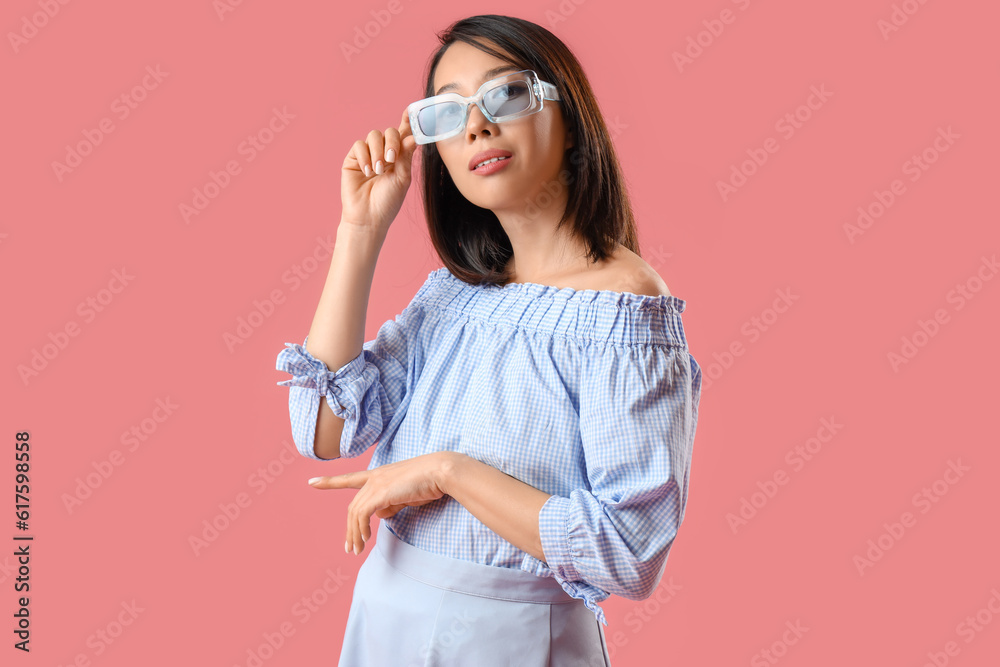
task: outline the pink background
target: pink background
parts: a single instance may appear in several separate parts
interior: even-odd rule
[[[1000,283],[988,261],[997,256],[998,6],[990,3],[719,1],[673,3],[507,2],[502,11],[546,26],[575,50],[608,118],[634,200],[644,256],[688,307],[684,319],[691,350],[706,372],[687,514],[657,595],[645,601],[609,598],[607,635],[615,665],[989,665],[1000,652],[1000,543],[997,539],[996,329]],[[294,454],[277,353],[307,333],[329,263],[310,260],[338,222],[340,165],[353,140],[398,124],[404,105],[422,96],[423,67],[438,43],[433,35],[459,17],[497,10],[487,4],[243,2],[220,16],[210,0],[163,3],[9,0],[2,11],[4,141],[0,271],[4,284],[3,404],[4,556],[0,558],[4,664],[191,665],[294,665],[335,664],[360,557],[342,553],[345,511],[355,491],[315,491],[307,478],[365,468],[370,456],[323,465]],[[414,186],[379,258],[365,338],[404,307],[438,262]],[[13,650],[14,578],[13,441],[18,430],[31,433],[31,654]],[[180,210],[231,160],[240,170],[187,222]],[[253,159],[239,145],[270,123],[276,108],[294,116]],[[88,135],[101,141],[68,173],[53,170]],[[258,308],[249,338],[230,346],[225,337]],[[25,380],[18,371],[45,347],[53,358]],[[367,27],[375,37],[348,59],[340,49]],[[851,237],[860,206],[878,213],[878,199],[892,203]],[[189,541],[213,521],[225,528],[196,551]],[[746,179],[724,198],[718,187],[742,167]],[[781,314],[771,309],[780,290],[797,296]],[[691,59],[679,67],[674,54],[690,48]],[[813,445],[808,462],[794,451]]]

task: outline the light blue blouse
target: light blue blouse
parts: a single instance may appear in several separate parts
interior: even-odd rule
[[[334,414],[345,420],[340,447],[341,457],[357,457],[376,444],[368,469],[442,449],[462,452],[551,495],[540,511],[539,528],[545,563],[508,543],[449,496],[423,506],[404,508],[385,522],[405,542],[439,554],[555,578],[568,594],[583,601],[607,625],[600,603],[613,593],[636,601],[652,595],[661,579],[668,555],[684,515],[701,388],[701,369],[688,350],[681,317],[687,302],[676,297],[565,288],[529,283],[468,285],[442,267],[433,271],[402,313],[383,324],[357,357],[333,372],[298,344],[287,343],[277,358],[277,367],[294,377],[277,384],[290,387],[289,409],[294,442],[302,455],[316,459],[314,439],[320,396],[325,397]]]

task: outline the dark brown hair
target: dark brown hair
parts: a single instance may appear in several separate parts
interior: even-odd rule
[[[542,81],[548,81],[557,87],[561,100],[552,104],[559,106],[574,140],[568,156],[570,167],[559,175],[559,184],[568,187],[567,205],[558,226],[574,216],[574,233],[586,242],[590,260],[594,262],[609,258],[619,242],[636,254],[640,254],[634,218],[623,175],[605,122],[588,80],[578,60],[563,42],[545,28],[523,19],[499,15],[480,15],[459,20],[437,35],[442,45],[429,61],[424,96],[434,96],[433,79],[440,59],[451,44],[459,40],[523,69],[533,69]],[[508,236],[494,213],[469,201],[459,192],[447,170],[434,142],[423,146],[422,169],[424,205],[431,241],[446,267],[458,278],[470,284],[486,283],[505,284],[510,278],[505,267],[513,252]],[[507,53],[497,51],[478,39],[490,40]]]

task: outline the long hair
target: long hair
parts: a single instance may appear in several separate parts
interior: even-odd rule
[[[568,157],[569,167],[559,175],[560,187],[568,187],[568,200],[558,227],[573,217],[573,232],[587,243],[589,259],[594,262],[610,257],[619,242],[636,254],[640,255],[634,217],[622,171],[605,122],[589,82],[578,60],[565,44],[545,28],[520,18],[498,15],[479,15],[457,21],[437,35],[441,45],[430,61],[426,78],[425,97],[432,97],[434,76],[440,59],[452,42],[461,41],[522,69],[533,69],[542,80],[553,83],[559,91],[560,101],[556,103],[573,138]],[[422,156],[422,175],[425,213],[431,241],[446,267],[458,278],[470,284],[488,283],[503,284],[510,279],[506,266],[513,253],[509,238],[492,210],[474,205],[459,192],[441,158],[435,143],[425,144]],[[488,39],[506,52],[499,52],[481,41]]]

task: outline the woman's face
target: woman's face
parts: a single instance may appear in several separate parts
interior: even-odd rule
[[[495,212],[506,211],[521,214],[527,206],[539,206],[539,196],[547,182],[556,180],[564,164],[565,151],[573,145],[564,124],[560,102],[546,100],[540,112],[501,123],[490,122],[476,105],[472,105],[464,132],[436,143],[437,149],[458,190],[472,203]],[[435,95],[445,84],[454,83],[458,86],[450,90],[465,96],[472,96],[485,81],[527,68],[514,66],[463,42],[456,42],[449,46],[439,61],[432,83]],[[468,165],[479,152],[494,148],[512,153],[504,168],[489,175],[475,174]],[[485,76],[487,71],[500,66],[510,67],[508,71]]]

